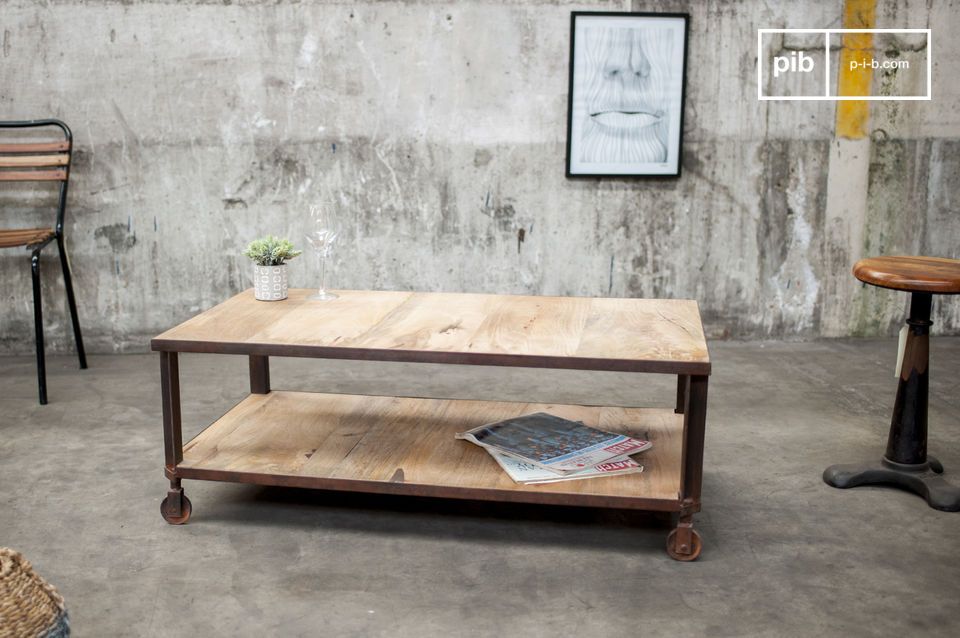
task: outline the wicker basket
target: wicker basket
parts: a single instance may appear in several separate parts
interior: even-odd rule
[[[22,555],[8,548],[0,548],[0,638],[67,638],[70,633],[68,616],[63,599],[53,586],[49,584],[33,571],[31,564]]]

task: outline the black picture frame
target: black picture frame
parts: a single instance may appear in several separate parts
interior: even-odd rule
[[[601,12],[573,11],[570,20],[570,34],[566,158],[566,178],[677,178],[681,176],[683,137],[683,116],[685,108],[690,15],[686,13],[628,12]],[[661,55],[651,62],[643,52],[653,45],[642,44],[650,39],[649,31],[631,36],[630,48],[638,47],[644,68],[627,70],[635,75],[647,71],[634,92],[642,95],[644,89],[649,95],[653,82],[648,76],[656,75],[656,87],[668,89],[652,98],[638,98],[644,105],[631,110],[622,106],[617,110],[589,112],[583,78],[577,76],[578,62],[581,69],[588,64],[578,55],[577,26],[591,20],[610,29],[646,29],[663,20],[663,30],[673,29],[673,34],[682,24],[682,58],[677,62],[674,49],[666,62]],[[607,70],[610,62],[608,57],[599,62],[593,59],[595,84],[600,85],[620,71],[616,68]],[[638,161],[628,161],[627,154],[637,155]],[[622,43],[608,44],[608,51],[615,45],[622,48]],[[679,86],[675,85],[675,75],[679,75]],[[643,34],[648,38],[637,44]],[[655,108],[657,104],[668,108]]]

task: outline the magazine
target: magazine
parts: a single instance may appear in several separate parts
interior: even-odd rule
[[[589,427],[579,422],[540,412],[478,427],[463,433],[457,433],[456,438],[468,440],[482,447],[502,452],[558,474],[577,472],[615,458],[640,452],[651,447],[651,443]]]
[[[605,476],[610,476],[642,472],[644,467],[628,456],[621,456],[577,472],[561,475],[494,450],[487,450],[497,462],[515,482],[525,484],[540,484]]]

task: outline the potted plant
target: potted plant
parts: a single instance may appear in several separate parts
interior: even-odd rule
[[[296,250],[290,240],[269,236],[251,242],[243,254],[254,261],[254,290],[256,300],[273,301],[286,299],[288,294],[288,276],[285,261],[300,255],[302,251]]]

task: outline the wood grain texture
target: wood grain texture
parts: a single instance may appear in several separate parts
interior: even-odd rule
[[[667,409],[605,408],[579,406],[358,396],[274,391],[268,395],[251,395],[184,446],[183,459],[176,469],[178,476],[336,489],[476,498],[530,502],[639,506],[650,507],[652,501],[662,501],[660,509],[673,510],[679,496],[682,417]],[[653,440],[654,448],[636,457],[646,468],[642,474],[533,486],[516,485],[484,450],[471,443],[455,439],[453,434],[490,422],[543,410],[612,431],[631,434]]]
[[[6,229],[0,230],[0,248],[23,246],[28,246],[40,243],[54,236],[54,230],[47,228],[40,228],[36,229]]]
[[[0,171],[0,182],[7,181],[65,181],[67,178],[67,172],[63,169],[57,169],[54,170],[16,171]]]
[[[65,140],[57,142],[31,143],[0,143],[0,153],[39,153],[68,151],[71,143]]]
[[[683,374],[710,374],[710,361],[696,302],[687,300],[612,299],[484,295],[480,294],[338,291],[339,299],[323,302],[306,300],[311,290],[291,290],[289,299],[279,302],[258,302],[248,290],[156,337],[151,343],[153,350],[428,362],[441,363],[657,372]]]
[[[36,167],[65,166],[69,163],[70,155],[65,154],[45,155],[18,155],[4,156],[0,155],[0,167]]]
[[[853,274],[859,280],[872,285],[891,289],[914,292],[924,292],[938,294],[960,294],[960,260],[933,257],[911,256],[888,256],[862,259],[855,264]]]

